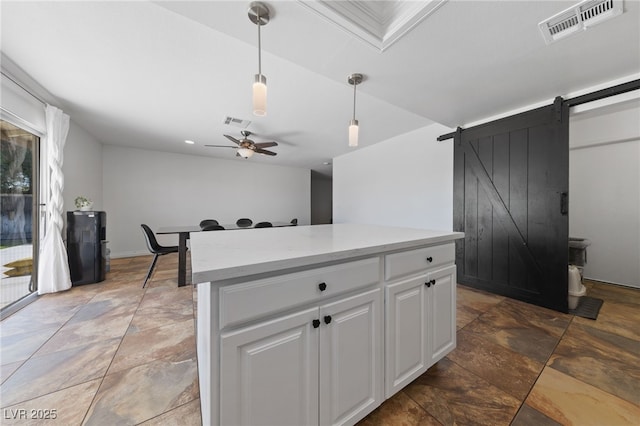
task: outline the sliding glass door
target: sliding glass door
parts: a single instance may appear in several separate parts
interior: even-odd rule
[[[40,140],[37,136],[4,120],[0,120],[1,130],[0,180],[1,212],[0,251],[0,308],[3,312],[13,304],[37,290],[37,262],[39,226],[38,167]]]

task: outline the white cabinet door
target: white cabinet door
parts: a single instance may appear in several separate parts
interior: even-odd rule
[[[431,358],[429,366],[434,364],[450,352],[456,347],[456,266],[452,266],[429,273],[428,278],[432,284],[429,289],[431,293],[429,312],[430,310],[430,332],[431,340],[430,344],[431,350]]]
[[[376,289],[320,307],[320,393],[320,425],[354,424],[383,401],[383,336],[382,293],[381,289]]]
[[[427,318],[428,312],[428,298],[430,294],[426,285],[427,281],[426,275],[403,281],[386,286],[385,291],[386,308],[385,350],[385,365],[386,383],[385,396],[389,398],[424,372],[428,368],[427,364],[430,360],[429,341],[428,335],[429,327]]]
[[[313,327],[313,321],[318,319],[318,307],[303,311],[221,335],[220,384],[220,425],[303,425],[318,424],[318,329]]]

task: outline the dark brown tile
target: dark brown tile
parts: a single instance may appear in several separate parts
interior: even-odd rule
[[[379,407],[358,423],[359,426],[438,426],[442,425],[402,391],[400,391],[386,401]]]
[[[572,324],[565,335],[547,364],[553,368],[591,385],[638,405],[640,405],[640,342],[588,326],[577,324]]]
[[[472,322],[477,319],[480,314],[469,309],[463,306],[459,306],[457,309],[456,324],[456,328],[459,330],[463,328]]]
[[[445,358],[432,367],[428,371],[405,388],[404,392],[443,425],[508,425],[516,413],[521,401],[510,395],[483,379]]]
[[[510,426],[562,426],[552,419],[548,417],[542,413],[532,408],[526,404],[523,404]]]
[[[505,299],[505,297],[469,287],[459,284],[457,286],[458,300],[465,306],[470,307],[481,313],[486,311],[496,304]]]
[[[593,320],[576,316],[574,322],[580,324],[590,326],[601,330],[620,335],[633,340],[640,341],[640,327],[637,325],[640,324],[640,310],[637,305],[631,303],[612,301],[605,301],[600,310],[597,320]]]
[[[587,288],[587,295],[593,297],[603,299],[604,301],[615,302],[620,302],[629,304],[640,305],[640,288],[634,288],[588,280],[584,279],[584,284]]]
[[[457,284],[457,328],[463,328],[481,315],[489,310],[494,306],[502,301],[505,297],[492,294]]]
[[[511,350],[520,353],[541,363],[545,363],[552,353],[571,320],[571,316],[511,299],[506,299],[463,329]]]
[[[471,333],[460,330],[457,336],[457,348],[446,357],[452,361],[520,400],[524,399],[545,365],[532,359]]]

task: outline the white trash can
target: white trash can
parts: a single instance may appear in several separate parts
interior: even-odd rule
[[[569,309],[575,309],[578,305],[580,298],[586,294],[586,287],[582,284],[581,279],[581,275],[579,270],[577,266],[573,265],[569,265],[568,293],[568,301]]]

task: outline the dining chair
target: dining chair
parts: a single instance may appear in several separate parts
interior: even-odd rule
[[[200,222],[199,225],[202,230],[204,230],[204,227],[208,225],[219,225],[219,223],[217,220],[211,219],[205,219]]]
[[[239,227],[250,227],[253,223],[254,222],[250,219],[246,218],[241,218],[237,220],[236,225]]]
[[[297,226],[298,222],[298,220],[299,219],[295,218],[293,219],[292,219],[290,223],[292,227],[293,226]]]
[[[210,231],[221,230],[225,230],[225,229],[222,225],[214,224],[208,224],[206,225],[201,227],[201,230],[204,231]]]
[[[260,222],[255,225],[254,228],[262,228],[273,227],[272,223],[270,222],[266,222],[266,221],[264,222]]]
[[[143,285],[144,289],[152,273],[156,263],[159,256],[164,255],[171,253],[176,253],[180,250],[178,246],[163,246],[158,243],[155,235],[148,225],[144,224],[141,224],[142,229],[144,234],[148,249],[154,256],[153,260],[146,276]]]

